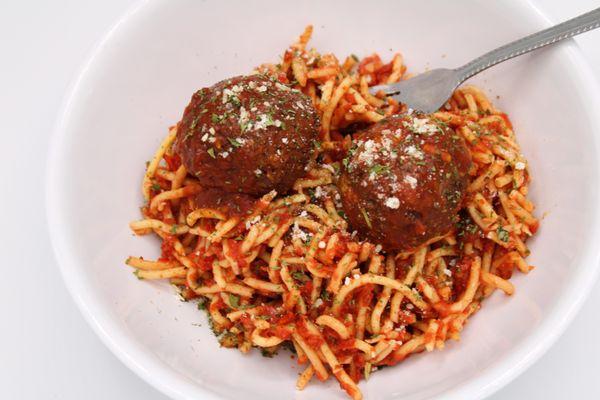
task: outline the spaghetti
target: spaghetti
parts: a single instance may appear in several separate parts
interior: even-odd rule
[[[204,189],[177,160],[172,148],[177,127],[172,128],[147,167],[142,187],[146,202],[142,220],[131,222],[130,227],[137,235],[156,234],[162,241],[162,256],[155,261],[130,256],[126,262],[140,279],[166,279],[178,286],[185,300],[198,299],[206,308],[221,345],[247,351],[256,346],[268,355],[287,344],[296,352],[298,363],[306,365],[296,384],[300,391],[315,377],[323,382],[332,374],[352,399],[363,398],[357,383],[381,367],[397,364],[414,353],[444,348],[447,339],[457,340],[469,317],[480,308],[482,301],[498,289],[510,296],[515,290],[509,280],[515,269],[527,274],[532,268],[525,260],[529,252],[525,243],[538,230],[538,221],[533,215],[534,205],[527,199],[529,174],[507,115],[496,109],[481,91],[473,87],[461,87],[434,117],[452,127],[466,142],[475,165],[464,208],[460,212],[459,222],[450,233],[412,251],[385,254],[378,244],[358,240],[356,232],[350,232],[344,218],[335,184],[339,168],[339,155],[350,149],[351,137],[343,132],[356,124],[369,125],[407,108],[391,99],[369,94],[368,87],[409,78],[400,53],[385,65],[376,54],[362,59],[350,55],[342,64],[331,54],[322,55],[305,47],[313,30],[309,25],[296,44],[285,51],[281,64],[264,64],[257,69],[309,95],[323,122],[317,157],[307,175],[296,182],[292,193],[282,196],[272,191],[260,199],[248,215],[229,216],[217,209],[189,209],[190,198]]]

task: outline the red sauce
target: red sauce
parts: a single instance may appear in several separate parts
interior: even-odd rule
[[[272,322],[275,324],[281,325],[285,325],[295,321],[296,319],[296,315],[290,311],[286,311],[286,312],[280,315],[273,318],[272,317]]]
[[[453,283],[452,291],[454,299],[457,299],[464,291],[467,285],[473,260],[473,258],[469,256],[465,256],[464,258],[460,259],[454,267],[450,267],[452,274],[454,285]]]
[[[252,320],[250,315],[246,313],[244,313],[239,319],[245,330],[249,332],[253,330],[254,328],[254,324]]]
[[[176,154],[171,155],[167,154],[164,154],[163,157],[170,171],[175,171],[179,168],[181,164],[181,160],[179,156]]]
[[[359,64],[358,68],[359,74],[364,75],[372,73],[378,68],[380,68],[382,64],[380,57],[375,54],[370,56],[363,58]]]
[[[194,253],[191,254],[187,257],[195,264],[196,268],[203,272],[212,271],[212,267],[213,263],[217,258],[213,255],[197,255]]]
[[[175,241],[175,237],[171,236],[166,236],[162,242],[161,245],[161,260],[174,260],[174,248],[173,246]]]
[[[512,122],[510,120],[509,116],[505,113],[501,113],[499,114],[505,122],[508,127],[508,128],[512,130],[513,128]]]
[[[320,336],[311,334],[308,330],[305,323],[304,318],[301,318],[296,325],[296,328],[298,332],[311,348],[317,349],[325,342]]]
[[[267,336],[275,336],[282,339],[287,340],[290,336],[291,338],[292,332],[288,328],[281,326],[276,326],[271,328],[270,328],[268,332],[267,331]]]
[[[516,266],[513,260],[509,257],[504,257],[504,261],[500,263],[496,266],[495,274],[504,279],[510,279]],[[496,255],[497,258],[503,257],[504,250],[498,249]]]
[[[227,239],[227,243],[229,246],[229,256],[235,260],[238,264],[240,268],[246,267],[247,263],[243,256],[241,252],[241,247],[242,241],[238,241],[231,239]]]

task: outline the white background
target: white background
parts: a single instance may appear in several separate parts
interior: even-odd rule
[[[68,84],[93,46],[133,1],[129,0],[56,0],[52,1],[0,1],[0,152],[0,258],[0,399],[40,399],[128,399],[167,400],[164,396],[133,374],[106,349],[84,321],[62,282],[48,239],[44,195],[46,153],[55,118]],[[491,398],[495,400],[514,399],[600,399],[600,320],[597,311],[600,307],[600,284],[596,284],[591,296],[564,335],[534,366]],[[565,1],[559,0],[533,1],[539,9],[557,22],[600,6],[600,2],[591,0]],[[576,39],[600,79],[600,29]]]

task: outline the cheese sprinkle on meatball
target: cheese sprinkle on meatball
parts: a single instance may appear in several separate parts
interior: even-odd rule
[[[305,174],[305,168],[312,156],[314,141],[318,139],[319,119],[309,97],[264,75],[249,75],[236,77],[222,81],[209,88],[200,89],[193,95],[178,127],[175,149],[189,173],[195,175],[202,185],[231,193],[242,193],[259,197],[275,189],[280,195],[290,190],[296,180]]]
[[[352,227],[362,233],[364,237],[376,243],[381,243],[386,250],[406,250],[415,248],[450,231],[461,207],[468,183],[468,175],[471,164],[470,154],[462,138],[448,126],[426,115],[412,113],[393,116],[374,125],[355,136],[354,144],[343,161],[342,173],[338,183],[345,212]]]

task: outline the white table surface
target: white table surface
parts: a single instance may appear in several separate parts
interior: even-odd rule
[[[118,361],[98,339],[83,319],[67,292],[59,273],[48,238],[45,215],[44,182],[46,153],[55,118],[68,83],[94,44],[133,0],[103,0],[4,1],[0,2],[0,129],[1,133],[0,182],[2,189],[0,197],[0,248],[2,256],[0,283],[0,398],[32,400],[47,399],[129,399],[164,400],[168,399],[144,382]],[[595,289],[569,328],[547,354],[521,376],[494,395],[490,399],[600,399],[600,320],[597,311],[600,307],[600,284],[596,284]],[[599,6],[599,2],[592,0],[542,0],[533,2],[554,21],[560,21]],[[600,29],[576,39],[600,79]]]

